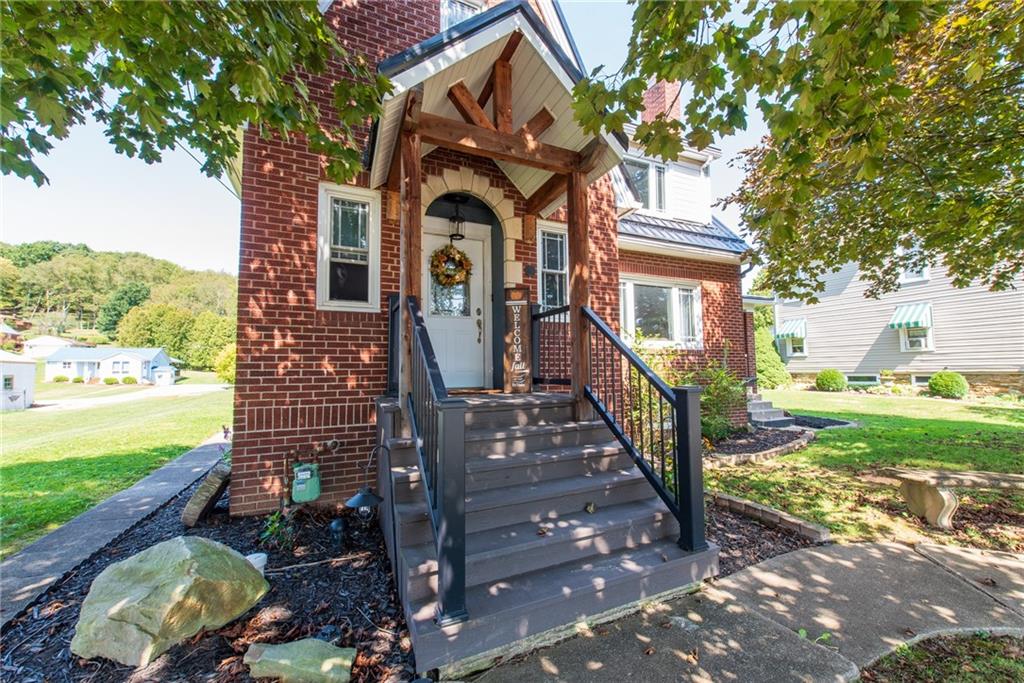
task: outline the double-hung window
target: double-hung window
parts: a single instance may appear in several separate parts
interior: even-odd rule
[[[320,309],[347,311],[379,311],[380,247],[380,197],[377,192],[355,187],[321,183],[319,201],[317,305]]]
[[[563,230],[541,228],[540,232],[538,260],[540,268],[540,301],[542,309],[547,310],[567,305],[568,301],[568,250],[567,233]]]
[[[703,330],[700,285],[696,283],[632,279],[624,276],[620,282],[621,327],[627,335],[657,344],[674,345],[689,349],[699,350],[703,348]]]
[[[931,331],[931,327],[910,327],[910,328],[900,328],[901,350],[906,352],[923,351],[929,351],[933,350],[933,344]]]
[[[445,30],[473,16],[481,11],[482,7],[482,3],[474,0],[441,0],[441,31]]]
[[[665,166],[640,159],[629,158],[623,161],[626,170],[630,177],[637,192],[644,208],[661,212],[665,211],[665,198],[666,170]]]

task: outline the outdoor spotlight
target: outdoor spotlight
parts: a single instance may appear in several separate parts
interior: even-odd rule
[[[332,544],[337,550],[341,550],[344,546],[346,531],[345,519],[341,518],[334,518],[329,525],[329,531]]]
[[[364,469],[364,484],[355,495],[348,499],[345,504],[348,508],[355,510],[358,518],[365,523],[370,523],[383,499],[375,493],[369,483],[369,468],[378,450],[384,447],[379,445],[372,448]]]

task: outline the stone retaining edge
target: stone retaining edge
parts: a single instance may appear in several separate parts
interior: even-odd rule
[[[720,467],[735,466],[750,463],[757,463],[791,453],[804,448],[812,441],[816,439],[816,433],[811,430],[805,430],[799,438],[791,442],[762,451],[753,453],[744,453],[725,455],[716,455],[712,452],[703,458],[705,469],[716,469]]]
[[[830,531],[826,527],[808,521],[772,507],[716,491],[705,491],[705,498],[717,506],[756,520],[770,527],[779,527],[789,530],[814,543],[827,543],[831,541]]]

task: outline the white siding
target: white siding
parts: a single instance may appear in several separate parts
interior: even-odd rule
[[[946,368],[963,372],[1024,372],[1024,279],[1017,281],[1015,291],[990,292],[983,286],[954,289],[944,267],[931,268],[930,280],[902,285],[900,290],[876,300],[863,297],[868,285],[857,276],[856,267],[851,264],[825,279],[826,286],[818,304],[783,303],[776,306],[777,325],[786,319],[807,318],[807,357],[785,359],[790,372],[816,372],[829,366],[850,373],[878,373],[882,368],[899,372],[929,373]],[[902,352],[898,332],[887,325],[897,304],[930,302],[932,306],[934,351]]]
[[[666,191],[667,195],[666,211],[671,217],[707,225],[712,219],[712,202],[710,176],[702,173],[700,164],[696,162],[679,161],[667,165]]]
[[[35,367],[34,363],[6,362],[0,361],[0,377],[10,377],[13,385],[9,391],[0,386],[0,411],[20,410],[30,407],[34,401]]]

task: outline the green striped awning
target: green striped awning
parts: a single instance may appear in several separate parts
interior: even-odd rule
[[[898,305],[895,309],[887,327],[894,329],[905,328],[930,328],[932,325],[932,312],[930,303],[912,303]]]
[[[801,339],[806,338],[806,318],[801,318],[782,321],[775,336],[776,339],[797,338]]]

